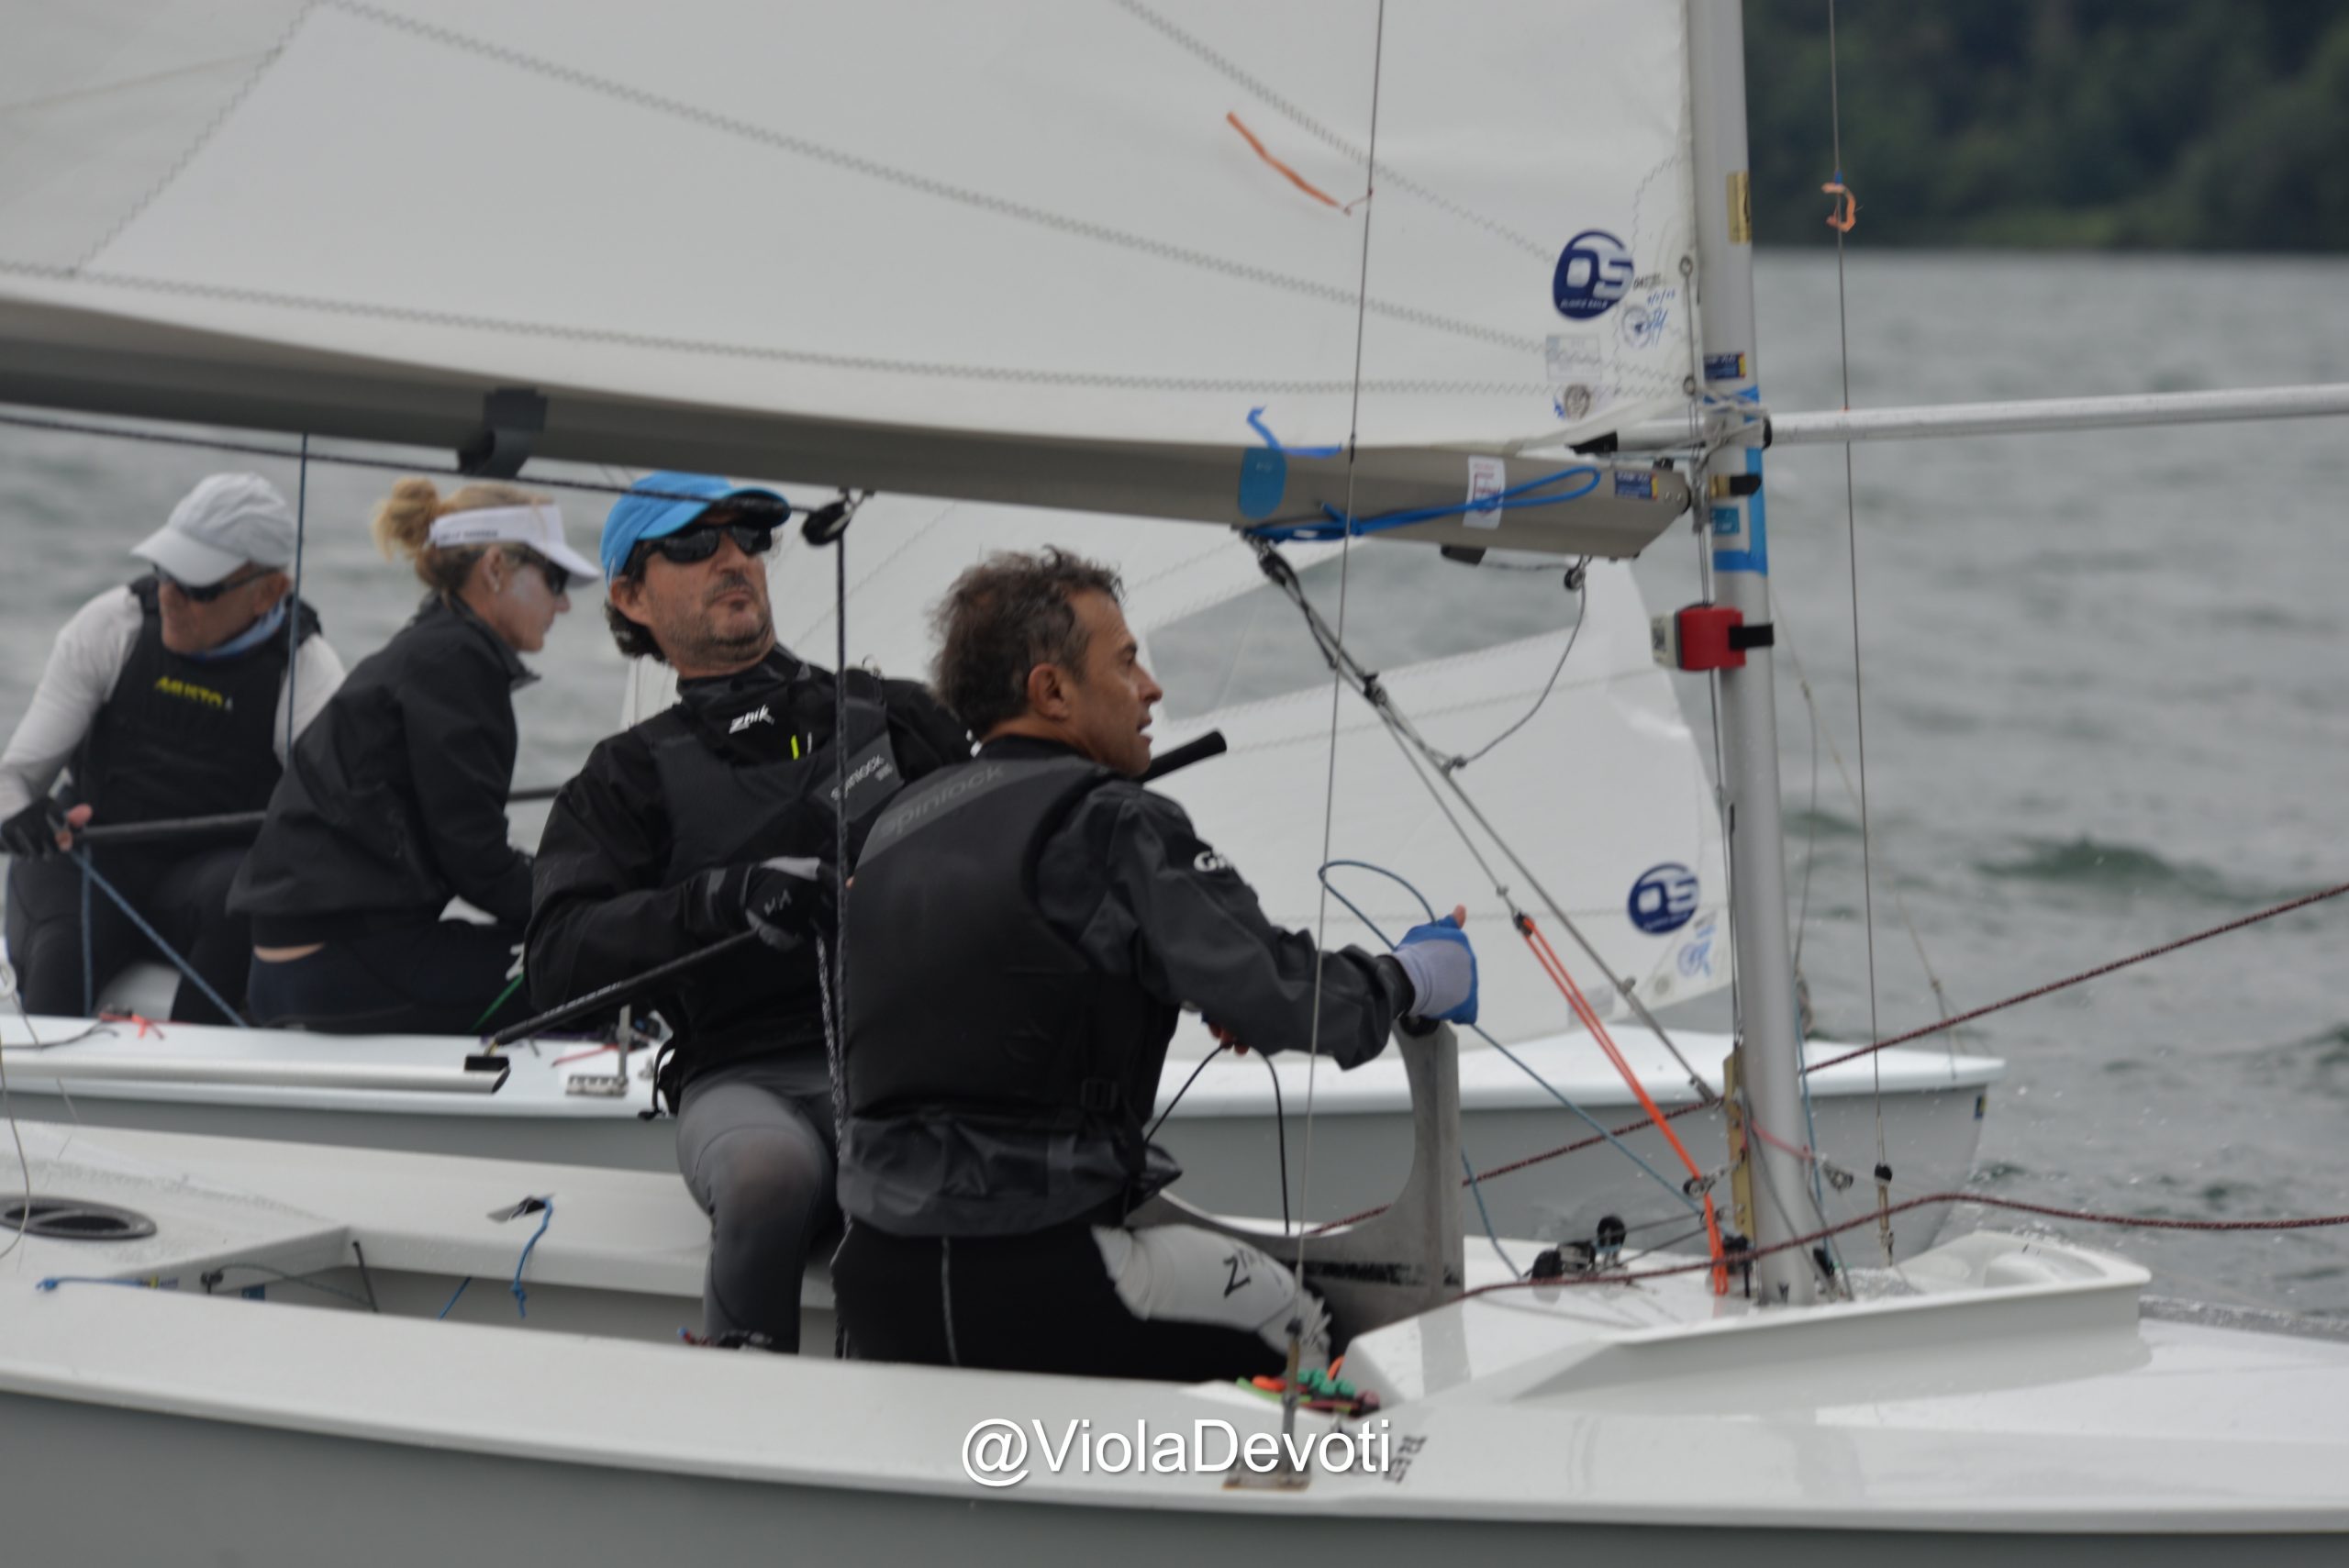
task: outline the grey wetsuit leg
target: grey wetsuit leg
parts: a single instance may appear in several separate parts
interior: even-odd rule
[[[805,1069],[794,1062],[756,1062],[697,1075],[686,1091],[677,1129],[677,1161],[694,1198],[712,1218],[713,1237],[704,1294],[704,1332],[713,1337],[736,1332],[762,1332],[785,1351],[798,1349],[800,1289],[807,1254],[815,1237],[833,1220],[835,1165],[828,1088],[808,1093]]]

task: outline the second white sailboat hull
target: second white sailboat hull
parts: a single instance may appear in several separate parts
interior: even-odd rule
[[[619,1081],[609,1051],[552,1042],[510,1051],[511,1075],[495,1095],[325,1087],[297,1081],[319,1065],[458,1068],[467,1043],[438,1037],[342,1037],[171,1024],[141,1040],[132,1025],[28,1053],[23,1021],[0,1018],[15,1099],[22,1115],[102,1126],[651,1171],[674,1170],[673,1122],[650,1118],[649,1052],[639,1051]],[[1158,1106],[1176,1101],[1157,1138],[1184,1165],[1186,1199],[1220,1211],[1281,1212],[1283,1140],[1286,1142],[1288,1202],[1318,1222],[1371,1208],[1390,1197],[1410,1163],[1409,1096],[1399,1062],[1391,1052],[1351,1073],[1294,1057],[1217,1057],[1184,1093],[1197,1059],[1169,1060]],[[1831,1163],[1863,1177],[1844,1194],[1821,1183],[1831,1223],[1873,1211],[1877,1108],[1899,1194],[1953,1189],[1968,1176],[1998,1061],[1907,1049],[1882,1053],[1882,1095],[1864,1062],[1815,1075],[1816,1145]],[[1587,1239],[1608,1216],[1623,1220],[1635,1248],[1687,1240],[1691,1210],[1677,1192],[1688,1174],[1656,1128],[1621,1140],[1649,1170],[1602,1142],[1483,1183],[1463,1195],[1468,1230],[1555,1242]],[[1586,1036],[1571,1035],[1512,1048],[1542,1082],[1490,1049],[1462,1052],[1463,1149],[1482,1171],[1592,1138],[1592,1126],[1559,1104],[1553,1088],[1611,1129],[1640,1120],[1643,1111]],[[1616,1039],[1649,1094],[1669,1113],[1697,1095],[1658,1040],[1642,1030],[1619,1030]],[[1671,1125],[1701,1172],[1718,1171],[1728,1158],[1718,1108],[1677,1116]],[[189,1081],[74,1078],[72,1062],[178,1057],[189,1062]],[[1718,1093],[1724,1037],[1679,1033],[1674,1041]],[[1901,1216],[1893,1234],[1898,1257],[1930,1244],[1944,1216],[1936,1208]],[[34,1039],[59,1040],[88,1028],[84,1019],[35,1018]],[[285,1069],[285,1087],[253,1082],[271,1062]],[[234,1082],[201,1082],[207,1066],[234,1068]],[[1877,1256],[1873,1229],[1845,1243]]]

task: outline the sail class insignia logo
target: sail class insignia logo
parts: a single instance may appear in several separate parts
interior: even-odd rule
[[[1633,925],[1642,931],[1653,935],[1667,934],[1687,924],[1698,907],[1699,879],[1687,867],[1676,862],[1663,862],[1648,870],[1632,884],[1626,910]]]
[[[1556,310],[1571,319],[1586,320],[1603,316],[1627,295],[1636,272],[1631,252],[1618,238],[1605,231],[1591,229],[1575,235],[1562,250],[1553,276],[1553,296]]]

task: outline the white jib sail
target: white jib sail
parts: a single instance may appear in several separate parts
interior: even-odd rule
[[[1436,747],[1472,753],[1532,708],[1554,670],[1559,679],[1531,721],[1458,776],[1607,962],[1652,1008],[1690,1000],[1728,984],[1731,973],[1720,826],[1697,741],[1650,650],[1646,610],[1628,566],[1594,563],[1571,656],[1558,662],[1575,621],[1572,598],[1558,592],[1555,630],[1482,645],[1473,629],[1451,628],[1446,655],[1382,668],[1381,680]],[[1184,803],[1206,840],[1246,877],[1276,924],[1313,930],[1318,916],[1331,687],[1293,607],[1270,591],[1242,541],[1206,530],[1141,527],[1119,517],[882,498],[861,511],[849,534],[849,658],[895,675],[924,679],[934,647],[929,613],[954,574],[991,550],[1060,547],[1116,565],[1127,582],[1129,619],[1168,696],[1153,735],[1159,751],[1220,728],[1232,751],[1157,785]],[[1480,958],[1484,1026],[1508,1043],[1568,1032],[1575,1021],[1507,921],[1505,907],[1370,709],[1349,692],[1341,699],[1331,858],[1372,862],[1409,879],[1442,911],[1464,902]],[[828,667],[833,660],[835,561],[790,533],[781,534],[769,573],[779,638],[796,652]],[[1420,559],[1389,545],[1357,544],[1351,642],[1398,613],[1432,620],[1462,590],[1413,604],[1408,590],[1373,597],[1378,565]],[[1370,873],[1340,870],[1334,883],[1392,939],[1424,917],[1399,887]],[[1622,1019],[1629,1006],[1579,954],[1518,878],[1502,868],[1515,897],[1547,930],[1602,1018]],[[1336,618],[1335,546],[1289,550],[1324,615]],[[630,723],[674,699],[674,682],[662,666],[637,665],[622,717]],[[1383,950],[1376,937],[1333,899],[1327,943]],[[1187,1026],[1177,1050],[1203,1049],[1207,1036]]]
[[[1584,438],[1686,403],[1693,300],[1681,267],[1693,251],[1683,7],[1647,0],[1392,0],[1383,12],[1366,0],[1027,0],[750,5],[739,0],[0,0],[0,398],[453,445],[494,386],[536,387],[551,400],[540,452],[647,466],[737,468],[808,482],[1188,516],[1166,498],[1195,477],[1227,503],[1261,418],[1281,443],[1408,452]]]

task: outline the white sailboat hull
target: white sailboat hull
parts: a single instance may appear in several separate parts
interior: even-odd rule
[[[616,1083],[611,1052],[552,1042],[510,1051],[511,1075],[495,1094],[341,1087],[308,1081],[322,1069],[456,1072],[469,1046],[444,1037],[342,1037],[170,1024],[140,1040],[134,1025],[28,1054],[23,1021],[0,1018],[13,1093],[21,1114],[56,1122],[674,1173],[674,1122],[650,1118],[649,1052],[637,1052],[625,1083]],[[1391,1052],[1351,1073],[1288,1057],[1270,1059],[1280,1076],[1291,1199],[1319,1221],[1384,1204],[1410,1159],[1410,1098],[1400,1063]],[[1672,1240],[1688,1229],[1685,1201],[1604,1142],[1463,1191],[1467,1229],[1552,1242],[1588,1238],[1604,1217],[1621,1218],[1643,1246]],[[1159,1139],[1186,1167],[1180,1190],[1188,1202],[1222,1212],[1280,1212],[1282,1140],[1265,1058],[1223,1056],[1209,1063],[1168,1117]],[[1998,1061],[1907,1049],[1882,1053],[1884,1135],[1902,1193],[1949,1190],[1967,1179]],[[1591,1137],[1593,1129],[1497,1051],[1472,1048],[1462,1052],[1462,1145],[1479,1170],[1514,1162]],[[1641,1119],[1642,1108],[1585,1036],[1569,1036],[1512,1048],[1547,1083],[1611,1129]],[[1874,1167],[1878,1095],[1865,1062],[1815,1076],[1817,1145],[1831,1160],[1864,1176]],[[1653,1035],[1624,1029],[1615,1035],[1650,1095],[1669,1111],[1696,1095]],[[1678,1117],[1672,1126],[1702,1170],[1727,1161],[1718,1110]],[[1647,1128],[1622,1141],[1675,1189],[1687,1177],[1659,1131]],[[1725,1038],[1675,1033],[1675,1041],[1718,1093]],[[1894,1236],[1898,1257],[1929,1246],[1944,1215],[1927,1209],[1903,1216]],[[101,1076],[110,1064],[132,1060],[146,1068],[176,1056],[188,1062],[189,1080]],[[1872,1181],[1824,1195],[1831,1222],[1874,1209]],[[1172,1058],[1161,1081],[1160,1107],[1174,1098],[1197,1062]],[[85,1019],[34,1018],[31,1039],[60,1040],[81,1032]],[[1314,1111],[1310,1172],[1303,1135],[1308,1097]],[[275,1067],[284,1084],[255,1082]]]
[[[2128,1562],[2132,1568],[2337,1564],[2345,1542],[2332,1533],[1926,1532],[1821,1528],[1746,1529],[1660,1519],[1634,1525],[1555,1518],[1509,1520],[1412,1518],[1272,1507],[1212,1512],[1086,1507],[771,1483],[442,1450],[81,1403],[0,1396],[0,1464],[6,1467],[10,1536],[30,1561],[84,1561],[96,1519],[119,1561],[163,1561],[195,1545],[233,1540],[239,1563],[308,1568],[327,1554],[338,1564],[408,1568],[422,1562],[537,1562],[630,1568],[681,1560],[707,1568],[793,1561],[1033,1564],[1114,1560],[1139,1568],[1196,1568],[1204,1561],[1359,1564],[1415,1560],[1515,1568],[1556,1551],[1565,1530],[1577,1552],[1670,1568],[1714,1568],[1726,1560],[1774,1568],[1809,1568],[1847,1556],[1893,1552],[1907,1568],[2037,1567]]]
[[[1453,1302],[1354,1338],[1347,1374],[1384,1396],[1385,1462],[1375,1473],[1317,1472],[1302,1491],[1229,1490],[1219,1475],[1034,1465],[1016,1488],[981,1487],[963,1470],[964,1435],[986,1419],[1157,1433],[1222,1420],[1243,1435],[1277,1429],[1277,1407],[1230,1385],[1063,1378],[679,1349],[673,1325],[694,1315],[705,1227],[676,1183],[653,1174],[31,1125],[26,1141],[41,1185],[139,1209],[157,1234],[119,1242],[28,1239],[0,1271],[0,1515],[25,1561],[223,1556],[250,1563],[517,1561],[772,1562],[778,1550],[858,1561],[1034,1562],[1069,1560],[1353,1562],[1418,1549],[1458,1563],[1524,1562],[1530,1551],[1626,1547],[1658,1563],[1813,1562],[1875,1547],[1915,1563],[2338,1562],[2349,1505],[2349,1343],[2139,1318],[2141,1269],[2066,1245],[1978,1234],[1922,1255],[1848,1303],[1776,1313],[1710,1297],[1698,1274],[1630,1285],[1549,1286]],[[557,1206],[527,1266],[528,1317],[505,1289],[529,1226],[491,1214],[528,1192]],[[807,1286],[809,1343],[829,1333],[821,1271]],[[1472,1248],[1468,1285],[1507,1278]],[[434,1305],[473,1280],[444,1322]]]

